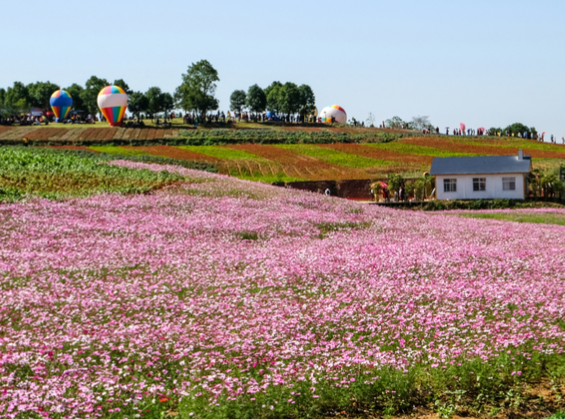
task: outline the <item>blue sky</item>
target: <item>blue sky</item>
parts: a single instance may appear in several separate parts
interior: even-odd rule
[[[394,1],[364,0],[309,2],[290,0],[284,2],[232,1],[201,2],[173,0],[166,2],[99,0],[95,2],[77,2],[58,8],[59,4],[28,0],[25,5],[14,2],[2,5],[0,86],[7,87],[17,80],[25,83],[48,80],[66,86],[75,82],[83,84],[92,74],[112,80],[123,77],[134,90],[144,91],[153,85],[173,93],[189,64],[202,59],[208,59],[220,73],[217,95],[222,109],[228,110],[230,92],[256,84],[265,87],[274,80],[309,84],[315,92],[318,108],[336,103],[345,108],[349,116],[365,121],[371,111],[379,122],[396,115],[408,120],[417,115],[428,115],[433,124],[443,129],[464,122],[469,127],[505,126],[514,122],[522,122],[561,139],[565,134],[564,84],[565,50],[565,1],[475,0],[398,0]]]

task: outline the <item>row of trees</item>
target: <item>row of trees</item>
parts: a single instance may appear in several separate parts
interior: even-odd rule
[[[142,113],[153,115],[162,112],[167,113],[179,107],[188,112],[194,112],[203,116],[208,112],[219,108],[219,102],[215,97],[216,84],[219,80],[218,73],[207,60],[203,60],[188,67],[188,72],[182,75],[182,82],[173,95],[163,91],[158,87],[152,87],[144,93],[132,90],[124,80],[120,79],[111,83],[106,79],[93,76],[87,80],[84,87],[76,83],[64,88],[73,98],[73,109],[95,114],[98,112],[97,97],[101,89],[111,84],[122,87],[129,96],[128,110],[137,117]],[[50,109],[50,96],[61,87],[48,81],[34,83],[26,85],[20,82],[15,82],[13,86],[6,89],[0,88],[0,113],[11,115],[26,113],[32,108]]]
[[[267,110],[279,114],[284,114],[288,116],[292,114],[298,114],[305,116],[312,114],[315,109],[315,96],[310,86],[304,84],[300,86],[290,82],[283,84],[275,80],[268,88],[263,89],[256,84],[250,87],[246,93],[244,90],[235,90],[230,97],[230,110],[240,112],[247,109],[255,113],[261,113]]]
[[[50,98],[55,91],[60,89],[59,85],[46,81],[48,82],[37,82],[26,85],[21,82],[15,82],[13,86],[6,89],[0,88],[0,111],[3,114],[12,114],[27,113],[32,108],[39,108],[45,110],[50,109]],[[81,110],[94,114],[98,111],[96,100],[99,92],[102,88],[110,84],[107,80],[93,76],[87,80],[84,87],[76,83],[70,86],[65,88],[73,98],[74,109]],[[128,85],[121,78],[112,83],[121,87],[128,92],[131,92]]]
[[[403,129],[422,130],[431,126],[431,123],[428,116],[419,116],[413,117],[411,121],[405,121],[401,118],[397,116],[387,119],[384,123],[386,128],[397,129]],[[370,119],[372,118],[372,114],[370,114]]]

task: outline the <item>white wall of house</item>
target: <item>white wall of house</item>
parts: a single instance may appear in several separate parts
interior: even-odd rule
[[[437,200],[442,200],[497,199],[525,199],[525,195],[524,174],[520,173],[519,174],[473,175],[442,175],[436,177]],[[444,189],[444,179],[456,179],[457,188],[457,192],[446,192]],[[482,178],[486,179],[485,191],[474,191],[474,178]],[[503,178],[515,178],[515,190],[503,190]]]

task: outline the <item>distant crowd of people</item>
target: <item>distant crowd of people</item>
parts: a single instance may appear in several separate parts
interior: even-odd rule
[[[235,123],[243,121],[244,122],[264,122],[273,121],[287,123],[311,123],[322,122],[322,118],[317,118],[313,116],[306,116],[292,114],[290,115],[282,115],[278,116],[274,114],[265,112],[261,113],[240,112],[236,111],[232,112],[217,111],[216,113],[208,113],[204,119],[200,116],[194,113],[187,113],[183,116],[181,116],[186,124],[191,125],[197,125],[201,123]],[[334,118],[332,122],[336,122]]]
[[[29,115],[15,115],[7,117],[0,117],[0,125],[7,126],[19,125],[20,126],[47,125],[51,123],[57,122],[65,124],[93,124],[98,121],[98,117],[89,114],[89,115],[85,117],[77,113],[75,113],[64,119],[57,121],[54,115],[43,115],[39,116]]]

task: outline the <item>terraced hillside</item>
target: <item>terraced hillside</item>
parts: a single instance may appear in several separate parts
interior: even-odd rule
[[[429,170],[434,157],[517,154],[520,148],[533,157],[534,168],[553,171],[565,161],[565,146],[515,138],[478,137],[419,136],[412,132],[338,126],[290,126],[244,123],[230,128],[204,128],[192,129],[178,124],[169,129],[154,127],[140,128],[115,128],[99,126],[0,127],[0,145],[25,144],[36,146],[62,146],[112,154],[133,155],[151,155],[205,162],[215,165],[219,172],[241,178],[269,183],[311,180],[374,179],[385,177],[391,173],[400,173],[411,178]]]
[[[220,173],[227,174],[243,179],[254,180],[269,183],[286,181],[315,180],[374,179],[385,177],[390,173],[399,173],[409,177],[419,176],[429,170],[434,157],[470,156],[485,155],[510,155],[517,154],[519,149],[532,156],[534,168],[545,170],[556,170],[561,164],[565,164],[565,146],[515,139],[483,139],[473,138],[463,139],[451,137],[411,137],[387,143],[286,144],[263,145],[259,144],[244,144],[201,146],[176,146],[160,145],[136,147],[132,146],[103,146],[79,147],[88,150],[110,154],[133,155],[152,155],[206,162],[215,165]]]

